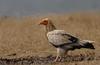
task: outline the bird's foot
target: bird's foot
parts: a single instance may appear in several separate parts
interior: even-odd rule
[[[54,62],[60,62],[62,58],[60,57],[59,57],[55,59]]]
[[[52,62],[57,62],[57,59],[56,59]]]

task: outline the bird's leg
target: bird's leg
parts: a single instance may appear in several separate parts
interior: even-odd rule
[[[65,52],[64,49],[58,48],[57,49],[57,55],[55,60],[54,61],[54,62],[61,61],[62,57],[63,56]]]
[[[68,56],[68,51],[66,51],[64,55],[64,57]]]
[[[54,62],[61,61],[62,57],[62,56],[57,55],[55,60],[54,61]]]
[[[55,60],[53,61],[56,62],[57,62],[60,56],[60,50],[61,49],[57,48],[57,55]]]
[[[57,53],[56,60],[55,58],[54,62],[57,62],[59,58],[58,54]]]
[[[59,56],[58,61],[61,61],[62,60],[62,56]]]

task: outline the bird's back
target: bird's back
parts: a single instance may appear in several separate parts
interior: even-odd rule
[[[54,30],[52,31],[51,31],[47,33],[47,37],[50,43],[54,44],[55,45],[60,45],[60,46],[64,44],[66,45],[67,44],[72,43],[71,37],[72,39],[72,37],[75,38],[66,32],[67,31],[61,30]],[[77,39],[76,37],[75,39]]]

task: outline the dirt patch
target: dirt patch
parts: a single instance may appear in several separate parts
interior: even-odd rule
[[[55,56],[49,55],[51,56],[43,57],[35,56],[31,56],[16,58],[11,58],[13,59],[7,58],[0,58],[0,65],[41,65],[52,64],[56,62],[53,62],[53,61],[55,58]],[[60,61],[56,63],[66,62],[75,62],[88,61],[100,60],[100,56],[87,56],[79,55],[81,56],[77,55],[79,56],[71,56],[63,57],[61,61]]]

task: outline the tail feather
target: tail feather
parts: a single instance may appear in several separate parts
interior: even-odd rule
[[[96,41],[85,40],[80,41],[83,42],[94,43]]]
[[[83,40],[85,41],[81,41],[78,45],[77,43],[75,44],[70,44],[69,46],[65,46],[65,49],[70,50],[72,50],[84,48],[91,49],[95,49],[94,44],[93,46],[92,42],[85,40],[87,41]]]
[[[84,43],[82,46],[83,48],[94,49],[95,49],[92,43],[86,42],[88,43]]]
[[[93,44],[91,44],[95,42],[94,41],[86,40],[82,40],[81,43],[82,47],[85,48],[91,49],[95,49]]]
[[[95,49],[94,45],[92,43],[94,42],[92,41],[87,40],[83,40],[78,43],[73,43],[66,45],[61,46],[61,48],[62,48],[66,50],[72,50],[84,48],[91,49]]]

